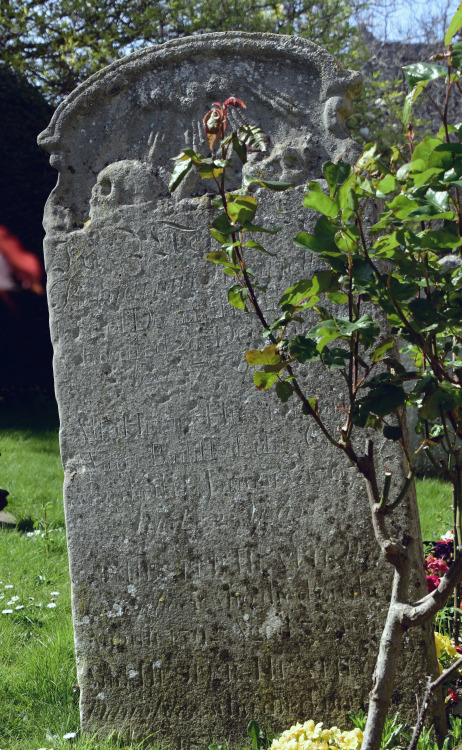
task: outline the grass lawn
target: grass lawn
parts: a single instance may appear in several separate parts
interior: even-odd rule
[[[27,750],[71,748],[78,750],[110,750],[126,746],[117,742],[78,738],[70,742],[63,736],[77,731],[79,726],[78,693],[75,689],[76,677],[71,620],[70,593],[62,499],[62,472],[58,450],[57,415],[53,408],[44,403],[35,407],[0,408],[0,486],[10,491],[7,510],[24,522],[26,531],[0,530],[0,732],[0,750]],[[423,539],[435,539],[452,527],[450,488],[434,480],[419,480],[418,485],[419,506],[421,510]]]
[[[453,528],[452,499],[452,493],[450,485],[437,479],[431,478],[416,480],[416,486],[417,494],[422,535],[423,540],[433,541],[438,539],[443,534]]]

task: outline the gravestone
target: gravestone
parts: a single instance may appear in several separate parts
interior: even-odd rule
[[[173,158],[185,144],[205,150],[200,122],[212,103],[234,95],[246,101],[248,120],[261,125],[270,138],[267,154],[254,155],[243,171],[292,181],[296,190],[262,197],[261,222],[279,223],[283,230],[270,242],[279,255],[266,266],[272,278],[264,305],[270,310],[282,291],[311,268],[312,257],[291,244],[296,231],[312,228],[314,217],[301,207],[305,179],[317,177],[326,158],[354,159],[358,151],[342,124],[360,84],[357,74],[342,69],[327,52],[305,40],[282,36],[228,33],[179,40],[121,59],[88,80],[61,104],[40,140],[60,175],[45,212],[47,270],[57,398],[59,403],[74,624],[83,729],[123,729],[137,738],[159,730],[162,740],[178,746],[200,746],[211,738],[238,741],[250,719],[267,720],[275,731],[307,718],[345,725],[347,711],[366,702],[392,574],[378,559],[362,482],[294,403],[282,404],[255,389],[242,353],[262,343],[257,325],[226,304],[226,288],[216,267],[204,260],[213,245],[207,229],[214,217],[209,184],[190,174],[173,198],[167,189]],[[416,636],[394,696],[396,705],[411,704],[433,658],[428,628]],[[321,398],[339,385],[316,372],[305,388]],[[383,462],[401,477],[400,457],[389,444],[380,446]],[[401,517],[417,539],[415,499],[411,498]],[[425,590],[416,550],[416,595]],[[334,431],[338,414],[331,407],[327,417]],[[234,185],[243,178],[236,166]]]

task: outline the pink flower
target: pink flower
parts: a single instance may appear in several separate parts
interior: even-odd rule
[[[449,570],[449,567],[444,560],[436,558],[430,555],[425,559],[424,564],[425,570],[438,575],[441,577],[443,575]]]
[[[437,576],[433,575],[427,575],[426,577],[428,589],[429,593],[430,592],[434,591],[438,586],[440,582],[440,580]]]

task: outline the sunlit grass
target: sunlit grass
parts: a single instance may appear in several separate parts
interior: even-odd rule
[[[417,495],[422,535],[422,539],[432,541],[439,539],[442,534],[453,528],[452,503],[452,494],[451,485],[440,480],[431,478],[416,480]]]

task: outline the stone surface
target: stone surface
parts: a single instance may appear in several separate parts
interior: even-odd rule
[[[291,402],[284,406],[255,389],[242,353],[262,343],[257,325],[226,304],[226,286],[218,269],[204,260],[212,244],[207,229],[213,217],[208,184],[191,174],[172,199],[167,188],[174,155],[186,144],[203,149],[200,121],[212,102],[236,95],[246,101],[248,120],[262,125],[271,138],[268,154],[255,156],[246,168],[266,177],[290,179],[297,188],[288,194],[262,197],[261,219],[284,228],[270,243],[279,255],[265,266],[272,279],[264,306],[270,310],[283,290],[311,268],[313,257],[292,246],[294,233],[313,224],[313,216],[301,207],[304,180],[317,177],[326,157],[352,159],[358,152],[341,124],[360,81],[318,46],[301,39],[231,33],[180,40],[118,61],[84,83],[60,106],[39,142],[50,151],[60,179],[46,206],[46,256],[57,396],[61,420],[61,448],[65,474],[65,501],[83,728],[124,728],[139,737],[160,730],[163,740],[179,746],[198,746],[213,738],[239,740],[249,719],[267,720],[276,731],[299,719],[345,723],[347,711],[366,702],[390,582],[390,572],[378,561],[362,482]],[[420,631],[408,656],[408,673],[398,681],[394,702],[411,704],[428,667],[429,630]],[[339,386],[316,370],[307,386],[310,395],[328,396]],[[401,475],[400,461],[390,445],[380,447],[382,461]],[[401,514],[416,537],[414,498]],[[423,590],[423,571],[415,570],[417,593]],[[333,430],[339,413],[326,407]]]
[[[12,527],[16,526],[17,521],[15,517],[10,513],[7,511],[0,511],[0,527],[6,526],[11,527]]]

